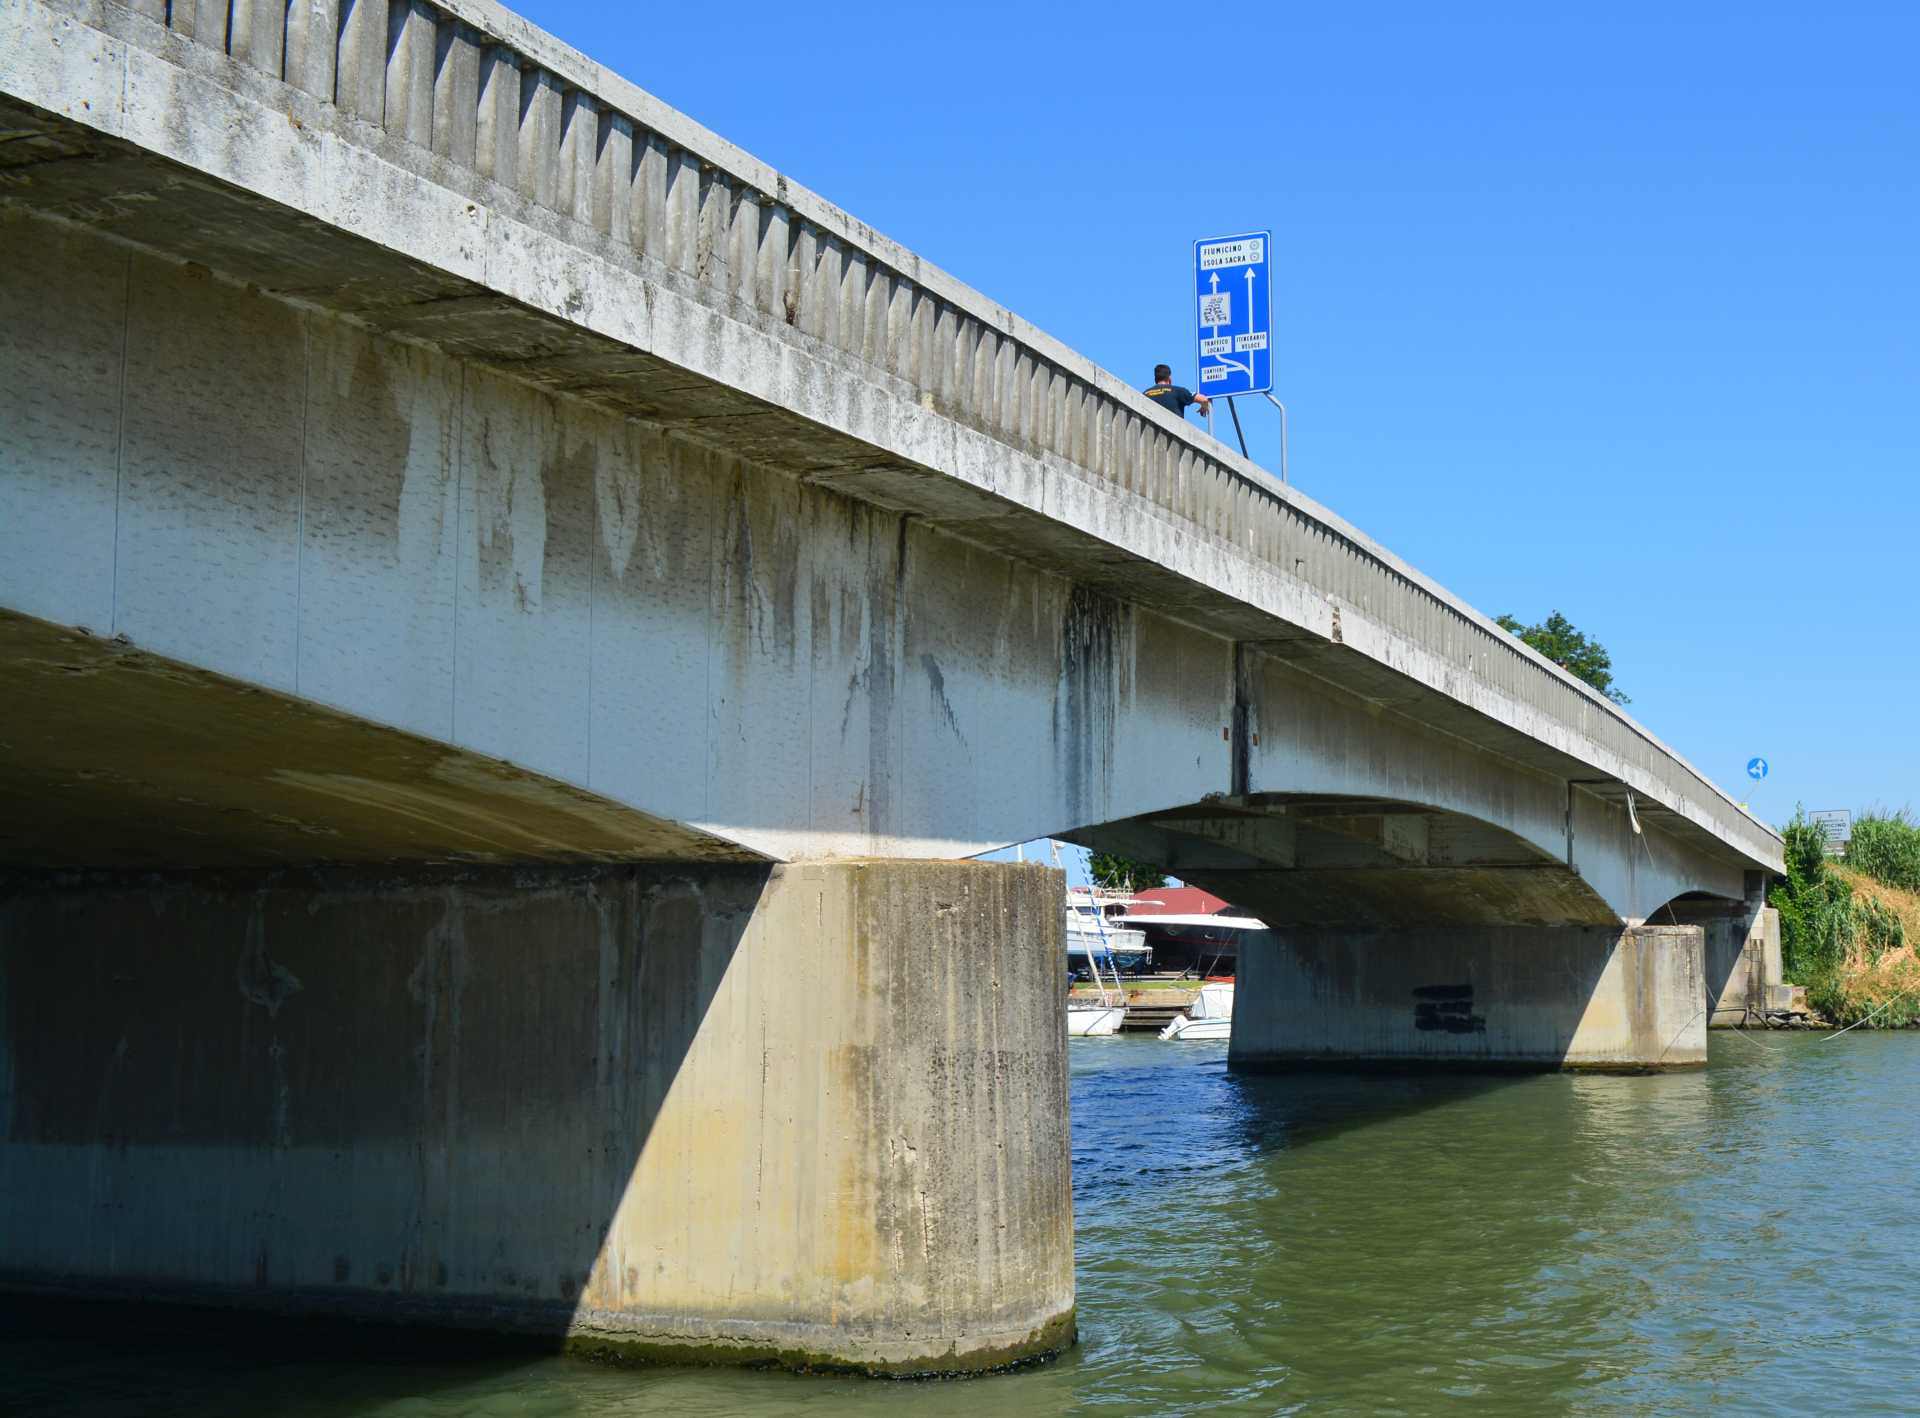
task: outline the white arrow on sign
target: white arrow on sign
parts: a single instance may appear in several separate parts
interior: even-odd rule
[[[1213,356],[1220,366],[1234,369],[1246,374],[1250,382],[1253,380],[1252,357],[1249,352],[1247,363],[1243,364],[1223,353],[1218,353]],[[1249,331],[1252,329],[1252,306],[1251,302],[1254,278],[1254,271],[1250,266],[1247,272],[1249,305],[1248,310]],[[1211,273],[1210,284],[1213,293],[1217,295],[1219,284],[1219,271],[1215,270]],[[1210,333],[1216,336],[1220,325],[1214,324],[1209,326]]]

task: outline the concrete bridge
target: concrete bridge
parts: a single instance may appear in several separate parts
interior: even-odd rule
[[[487,0],[0,0],[0,1003],[0,1280],[7,1288],[489,1328],[582,1347],[918,1372],[983,1367],[1055,1350],[1072,1337],[1073,1289],[1057,875],[956,859],[1046,833],[1148,859],[1247,905],[1275,928],[1244,962],[1233,1062],[1665,1068],[1703,1063],[1708,1014],[1753,988],[1780,841],[1635,722],[1347,524],[916,256]]]

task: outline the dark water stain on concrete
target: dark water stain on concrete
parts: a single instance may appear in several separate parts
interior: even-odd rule
[[[967,740],[959,725],[946,692],[944,675],[935,657],[930,653],[923,652],[920,658],[921,664],[928,677],[931,695],[936,708],[946,726],[963,746],[967,746]]]
[[[1060,627],[1060,677],[1054,701],[1052,736],[1055,759],[1062,773],[1069,808],[1082,821],[1095,821],[1104,811],[1114,768],[1119,648],[1131,632],[1132,608],[1080,585],[1073,587]]]

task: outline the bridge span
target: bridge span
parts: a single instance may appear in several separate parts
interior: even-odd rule
[[[1655,1068],[1703,1064],[1708,1017],[1762,987],[1779,838],[1626,715],[1352,527],[990,301],[488,0],[0,0],[0,873],[2,1284],[519,1332],[580,1346],[908,1371],[979,1368],[1054,1350],[1071,1338],[1073,1289],[1057,875],[958,859],[1045,834],[1156,861],[1251,908],[1273,928],[1244,961],[1233,1063]]]

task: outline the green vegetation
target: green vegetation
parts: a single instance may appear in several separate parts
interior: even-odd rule
[[[1847,865],[1866,874],[1884,885],[1908,892],[1920,892],[1920,827],[1906,810],[1891,813],[1876,812],[1861,816],[1855,824],[1845,858]]]
[[[1167,879],[1163,872],[1151,866],[1107,853],[1093,852],[1090,856],[1089,869],[1093,883],[1099,887],[1136,891],[1164,886]]]
[[[1876,869],[1857,864],[1851,851],[1844,866],[1828,859],[1821,830],[1799,810],[1783,830],[1787,878],[1768,898],[1780,915],[1783,970],[1788,981],[1808,986],[1809,1004],[1824,1017],[1844,1025],[1871,1018],[1877,1024],[1908,1023],[1920,1010],[1920,965],[1910,941],[1920,939],[1920,895],[1881,877]],[[1861,820],[1903,823],[1915,851],[1920,851],[1920,832],[1901,815]],[[1899,849],[1871,857],[1875,864],[1907,862]]]
[[[1610,654],[1597,640],[1591,640],[1556,609],[1545,622],[1524,627],[1515,616],[1504,614],[1496,618],[1496,623],[1617,704],[1624,705],[1630,702],[1629,696],[1614,686]]]

